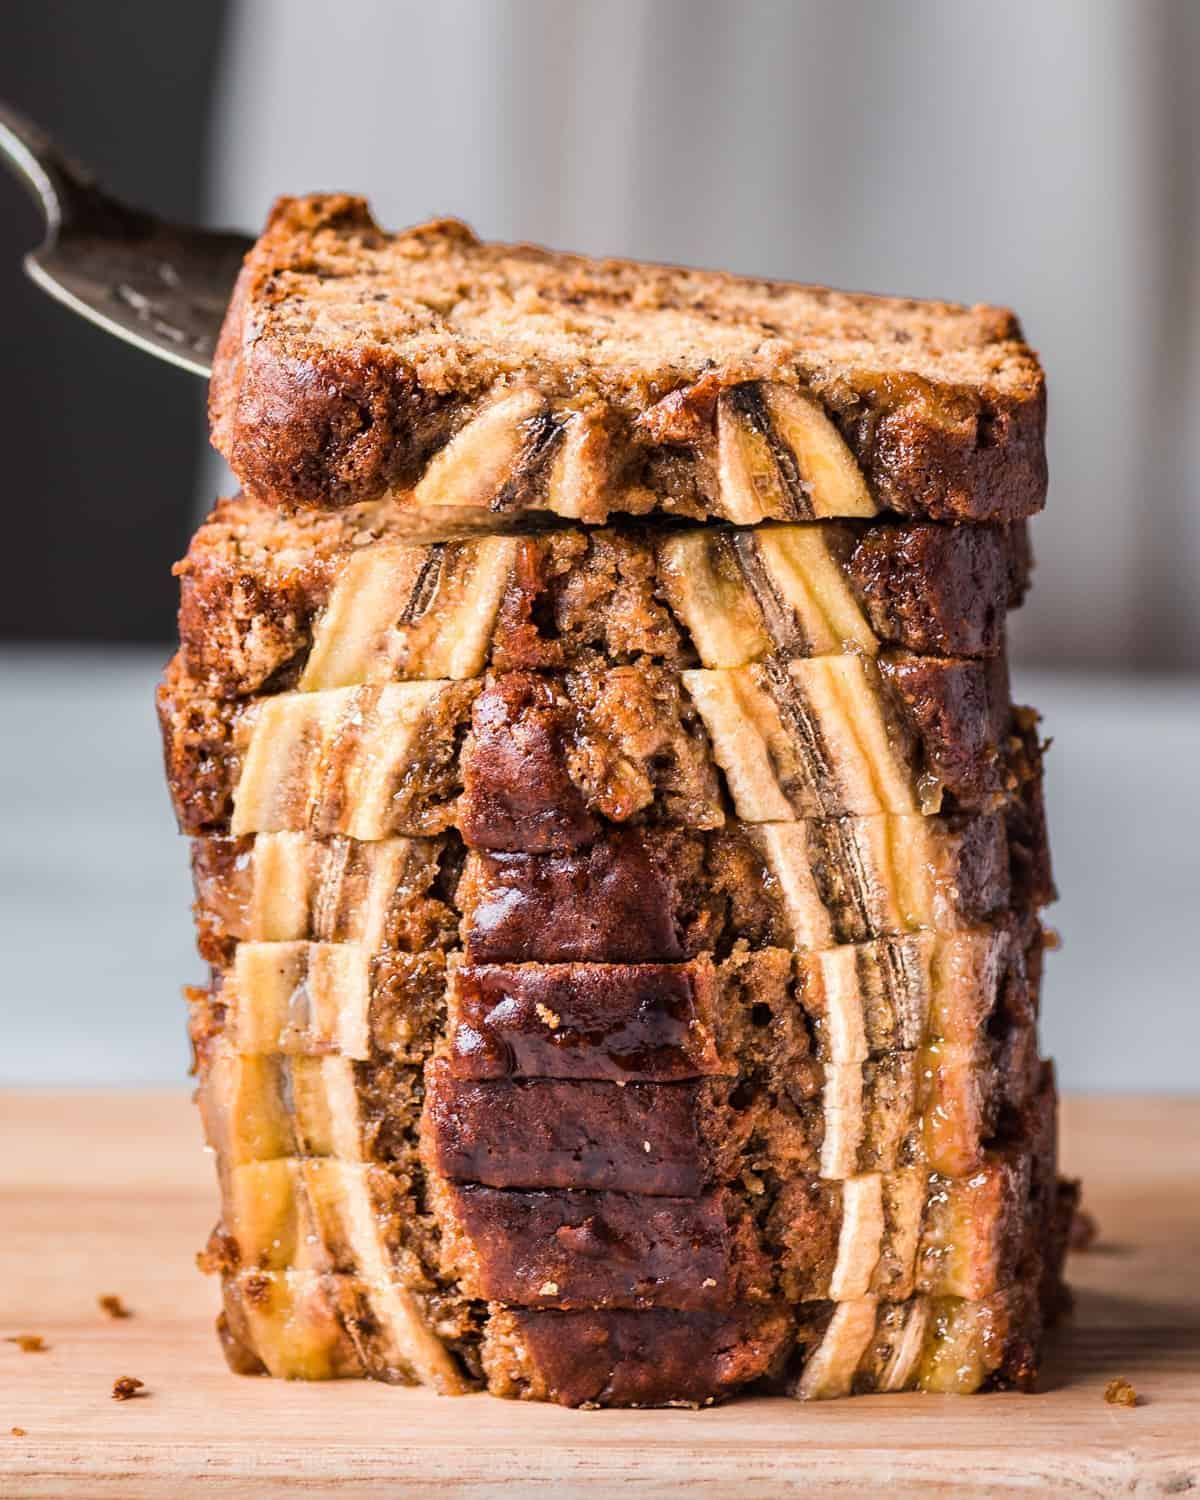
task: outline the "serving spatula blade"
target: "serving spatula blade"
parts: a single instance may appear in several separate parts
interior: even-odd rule
[[[43,214],[47,231],[41,245],[24,257],[25,271],[37,285],[66,306],[128,343],[193,373],[208,377],[219,331],[243,257],[253,241],[247,235],[174,225],[116,201],[96,186],[93,176],[58,149],[45,132],[0,102],[0,155],[32,194]]]

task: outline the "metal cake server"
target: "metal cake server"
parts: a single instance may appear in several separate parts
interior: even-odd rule
[[[24,257],[25,272],[46,292],[107,331],[145,351],[199,375],[209,376],[217,337],[242,259],[253,242],[250,236],[173,225],[114,200],[97,187],[91,174],[63,154],[43,131],[0,102],[0,155],[29,189],[43,212],[47,231],[41,246]]]

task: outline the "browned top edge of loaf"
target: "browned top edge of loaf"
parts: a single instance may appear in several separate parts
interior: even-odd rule
[[[393,235],[379,229],[362,197],[330,194],[279,199],[239,278],[217,349],[209,398],[213,440],[248,492],[275,505],[333,508],[375,498],[390,486],[412,484],[461,420],[463,406],[516,386],[532,386],[550,398],[603,405],[645,434],[677,436],[679,409],[702,428],[721,388],[770,379],[803,388],[820,401],[842,432],[881,508],[948,521],[1013,520],[1039,511],[1046,492],[1044,375],[1008,309],[842,292],[826,288],[480,241],[462,222],[443,218]],[[598,319],[610,332],[596,340]]]

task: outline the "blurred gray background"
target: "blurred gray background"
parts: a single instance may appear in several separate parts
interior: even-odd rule
[[[385,225],[457,213],[485,234],[865,288],[1013,305],[1050,373],[1052,498],[1034,533],[1039,563],[1033,597],[1013,622],[1017,692],[1042,707],[1053,739],[1049,791],[1065,948],[1051,963],[1044,1031],[1068,1086],[1195,1089],[1200,990],[1187,936],[1200,888],[1200,21],[1192,0],[718,0],[210,0],[203,6],[8,0],[0,90],[96,167],[111,188],[177,216],[257,228],[274,194],[343,187],[368,193]],[[8,473],[6,588],[1,592],[0,916],[6,963],[0,1082],[156,1082],[181,1078],[185,1061],[180,983],[202,977],[189,940],[187,863],[161,788],[150,696],[173,630],[170,568],[199,512],[229,480],[205,449],[202,384],[112,344],[39,297],[17,270],[38,225],[16,188],[0,181],[0,420]]]

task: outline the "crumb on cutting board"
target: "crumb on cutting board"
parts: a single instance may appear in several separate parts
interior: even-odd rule
[[[13,1425],[10,1430],[11,1435],[15,1437],[22,1437],[27,1435],[26,1430],[22,1427]]]
[[[123,1302],[120,1296],[115,1294],[105,1294],[98,1297],[98,1307],[112,1319],[126,1319],[132,1317],[132,1311]]]
[[[1138,1405],[1140,1398],[1131,1383],[1121,1376],[1110,1381],[1105,1388],[1104,1399],[1107,1404],[1131,1407]]]
[[[6,1337],[5,1342],[16,1344],[23,1353],[44,1352],[50,1347],[42,1336],[34,1334],[21,1334]]]
[[[134,1377],[122,1376],[114,1381],[112,1389],[112,1399],[120,1401],[126,1401],[134,1398],[144,1391],[145,1382]]]

